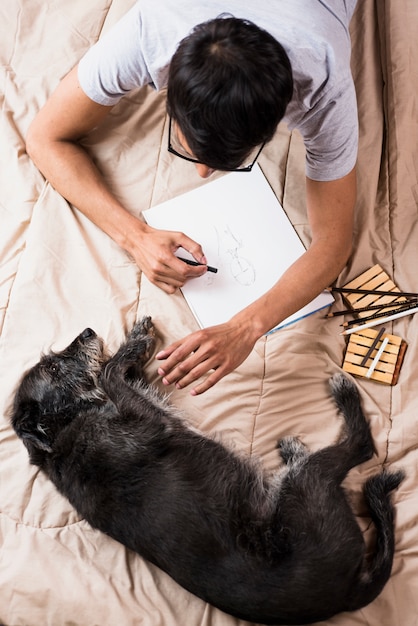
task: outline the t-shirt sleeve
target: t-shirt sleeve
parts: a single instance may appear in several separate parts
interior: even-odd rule
[[[121,98],[132,90],[152,82],[141,48],[141,21],[138,2],[116,24],[113,28],[106,33],[96,44],[91,47],[80,61],[78,67],[78,77],[81,88],[88,97],[99,104],[110,106],[117,104]]]
[[[307,114],[300,121],[296,126],[302,135],[306,150],[306,175],[313,180],[326,181],[339,179],[349,173],[355,165],[357,159],[358,145],[358,121],[356,95],[352,80],[347,80],[347,82],[332,94],[325,94]]]

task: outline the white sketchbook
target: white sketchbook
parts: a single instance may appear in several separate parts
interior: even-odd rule
[[[269,290],[292,263],[304,253],[305,248],[259,167],[255,166],[251,173],[230,173],[198,188],[155,206],[143,213],[145,219],[150,226],[161,229],[181,231],[201,244],[209,265],[217,267],[218,273],[206,272],[204,276],[189,280],[182,289],[183,295],[201,327],[207,327],[224,322]],[[310,303],[284,321],[273,330],[283,327],[330,305],[334,300],[330,292],[323,292]],[[179,249],[177,253],[181,257],[193,259],[185,250]]]

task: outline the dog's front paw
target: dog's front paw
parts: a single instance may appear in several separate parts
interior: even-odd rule
[[[144,316],[143,318],[136,322],[127,337],[127,341],[133,340],[135,341],[143,339],[154,338],[155,336],[154,326],[152,320],[150,316]]]
[[[105,369],[108,371],[118,369],[122,375],[130,368],[135,366],[136,370],[135,377],[141,377],[143,364],[148,360],[154,347],[155,343],[154,328],[150,317],[145,317],[136,323],[128,335],[125,341],[114,355],[108,362]]]
[[[155,332],[151,317],[149,316],[145,316],[135,324],[127,336],[125,343],[125,353],[132,353],[136,355],[135,360],[139,360],[143,363],[148,360],[155,345]]]

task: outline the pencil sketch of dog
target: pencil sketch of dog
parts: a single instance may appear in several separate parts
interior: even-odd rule
[[[24,376],[15,396],[11,415],[13,427],[26,446],[32,463],[40,467],[87,521],[165,571],[184,588],[227,613],[249,621],[266,624],[302,624],[320,621],[342,611],[353,611],[371,602],[381,591],[390,575],[394,550],[394,515],[390,494],[404,478],[402,472],[382,472],[366,481],[363,494],[376,528],[377,542],[368,560],[362,533],[340,485],[351,468],[372,458],[374,449],[369,426],[362,412],[356,387],[345,375],[337,374],[331,380],[332,395],[346,422],[340,442],[310,454],[296,438],[286,437],[277,444],[284,467],[271,475],[263,472],[260,464],[243,458],[217,441],[188,427],[172,406],[143,379],[143,367],[154,345],[153,326],[149,316],[137,323],[112,359],[105,356],[102,340],[88,328],[61,352],[47,354]]]

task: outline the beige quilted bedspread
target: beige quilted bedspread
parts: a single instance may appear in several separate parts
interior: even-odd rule
[[[151,313],[164,345],[196,328],[196,323],[181,295],[167,296],[143,279],[130,258],[46,183],[25,152],[24,138],[30,121],[59,81],[92,43],[132,5],[132,0],[4,0],[0,5],[0,462],[0,623],[6,626],[239,626],[239,621],[207,605],[177,586],[168,576],[87,525],[37,469],[29,465],[26,451],[9,426],[6,410],[21,373],[37,360],[41,351],[64,346],[85,327],[92,326],[114,349],[138,316]],[[414,0],[360,0],[352,25],[354,74],[357,87],[360,123],[359,184],[354,253],[338,283],[343,284],[378,262],[402,290],[418,291],[418,43],[418,3]],[[278,465],[275,442],[281,435],[296,434],[314,450],[335,439],[342,423],[329,397],[327,381],[342,365],[346,339],[339,334],[341,318],[325,320],[323,311],[258,341],[247,362],[205,394],[193,399],[186,390],[173,392],[172,399],[203,432],[219,432],[225,440],[250,455],[258,455],[269,470]],[[378,455],[349,474],[346,484],[367,541],[373,541],[373,532],[359,496],[363,480],[384,466],[404,468],[408,476],[396,494],[396,554],[391,579],[377,600],[357,613],[340,615],[326,623],[335,626],[418,626],[418,317],[409,316],[386,326],[409,343],[398,384],[392,388],[358,378],[364,408],[371,422]],[[167,154],[164,96],[144,89],[129,96],[114,109],[103,127],[91,133],[86,142],[115,193],[134,214],[202,183],[192,167]],[[259,163],[303,241],[308,244],[309,234],[304,203],[304,152],[299,135],[280,128],[274,141],[264,150]],[[149,366],[150,378],[157,380],[155,363]]]

